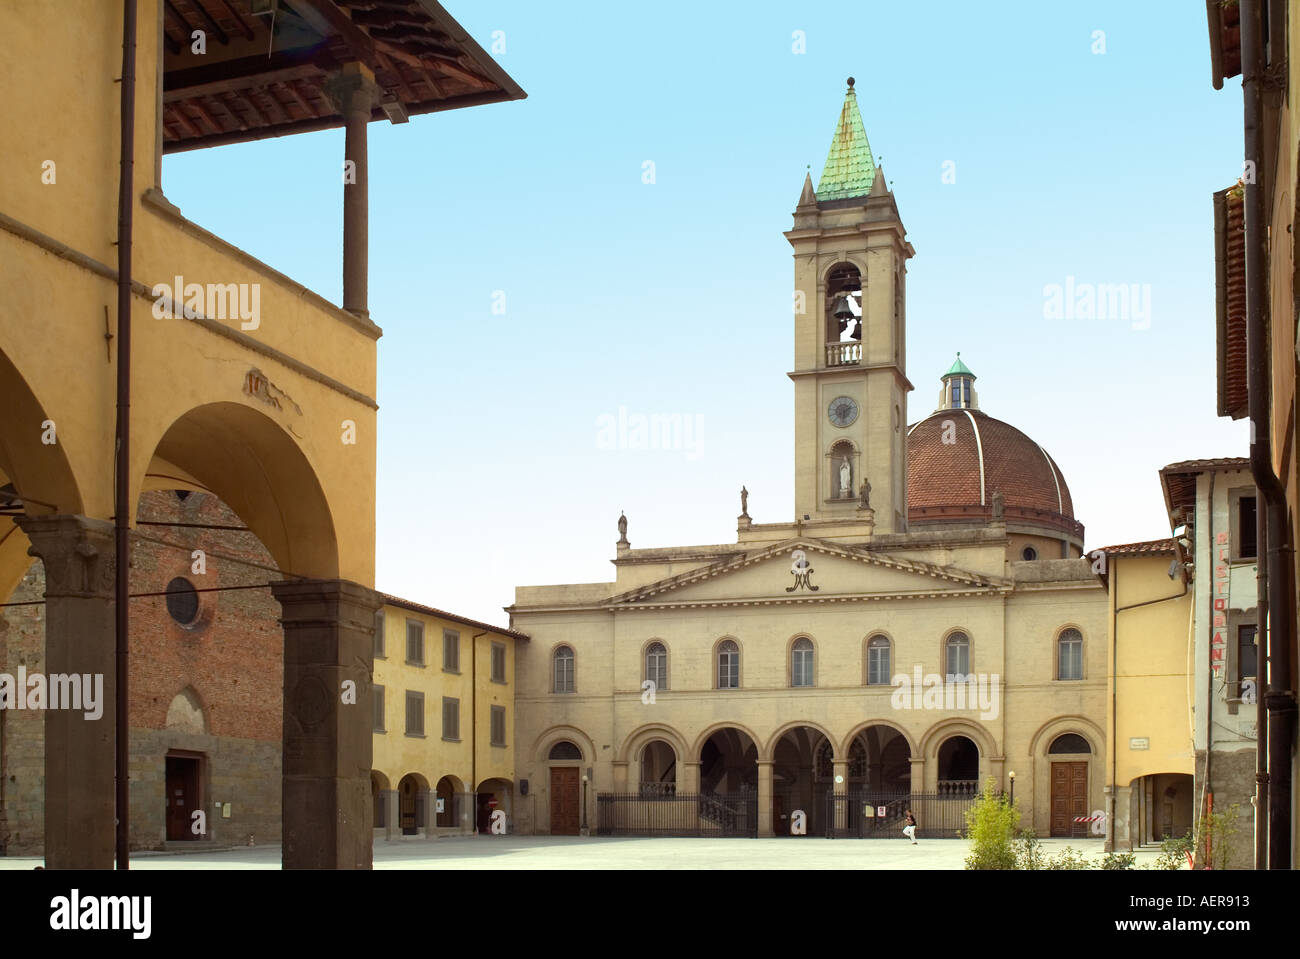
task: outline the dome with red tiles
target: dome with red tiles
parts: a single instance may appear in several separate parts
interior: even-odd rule
[[[974,375],[959,359],[944,377],[939,409],[908,429],[908,517],[910,526],[978,523],[994,520],[998,504],[995,494],[1000,492],[1002,517],[1009,524],[1038,527],[1082,541],[1083,526],[1074,519],[1071,495],[1059,467],[1043,448],[1020,430],[979,410],[973,387]]]

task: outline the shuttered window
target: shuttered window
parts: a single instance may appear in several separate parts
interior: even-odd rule
[[[505,707],[501,706],[491,706],[491,726],[490,731],[492,746],[505,746],[505,720],[506,716]]]
[[[443,705],[443,723],[442,738],[446,740],[459,741],[460,737],[459,730],[459,699],[444,697],[442,701]]]
[[[407,690],[406,695],[406,735],[421,736],[425,735],[424,714],[424,693]]]

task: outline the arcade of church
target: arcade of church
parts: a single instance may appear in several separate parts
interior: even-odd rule
[[[1039,835],[1077,835],[1075,819],[1104,807],[1106,775],[1108,596],[1087,558],[1065,478],[1048,453],[1025,434],[979,409],[974,373],[959,356],[943,377],[937,409],[908,426],[904,286],[907,261],[912,255],[893,195],[870,151],[851,80],[820,183],[805,180],[788,239],[795,255],[795,286],[808,306],[794,315],[795,521],[755,523],[742,489],[735,544],[634,549],[620,517],[614,582],[520,587],[510,608],[512,628],[529,635],[516,664],[516,776],[522,796],[514,825],[523,833],[597,832],[615,796],[650,804],[657,797],[700,796],[700,833],[724,820],[704,813],[718,803],[757,820],[751,835],[789,834],[800,810],[809,836],[824,833],[833,793],[873,810],[878,798],[969,797],[985,779],[1013,793]]]

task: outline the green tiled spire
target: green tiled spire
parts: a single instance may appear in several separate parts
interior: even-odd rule
[[[853,86],[854,81],[851,76],[848,80],[848,88],[816,195],[818,200],[831,200],[865,196],[870,192],[875,175],[876,165],[867,138]]]
[[[972,372],[960,359],[960,354],[958,351],[957,358],[951,367],[940,379],[946,379],[953,376],[968,376],[972,379],[976,378]]]

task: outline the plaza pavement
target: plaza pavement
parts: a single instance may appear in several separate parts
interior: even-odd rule
[[[772,870],[776,869],[897,870],[961,870],[970,845],[962,839],[921,840],[914,846],[903,839],[870,840],[826,839],[822,837],[766,839],[629,838],[525,836],[473,836],[430,840],[412,839],[374,844],[374,869],[509,870],[615,869],[638,870]],[[133,854],[130,868],[145,870],[227,869],[280,869],[280,846],[268,845],[202,852]],[[1070,845],[1097,861],[1104,855],[1102,839],[1047,839],[1042,842],[1045,855],[1056,855]],[[33,857],[0,857],[0,869],[32,869],[43,861]],[[1160,851],[1153,846],[1137,850],[1137,865],[1152,863]]]

